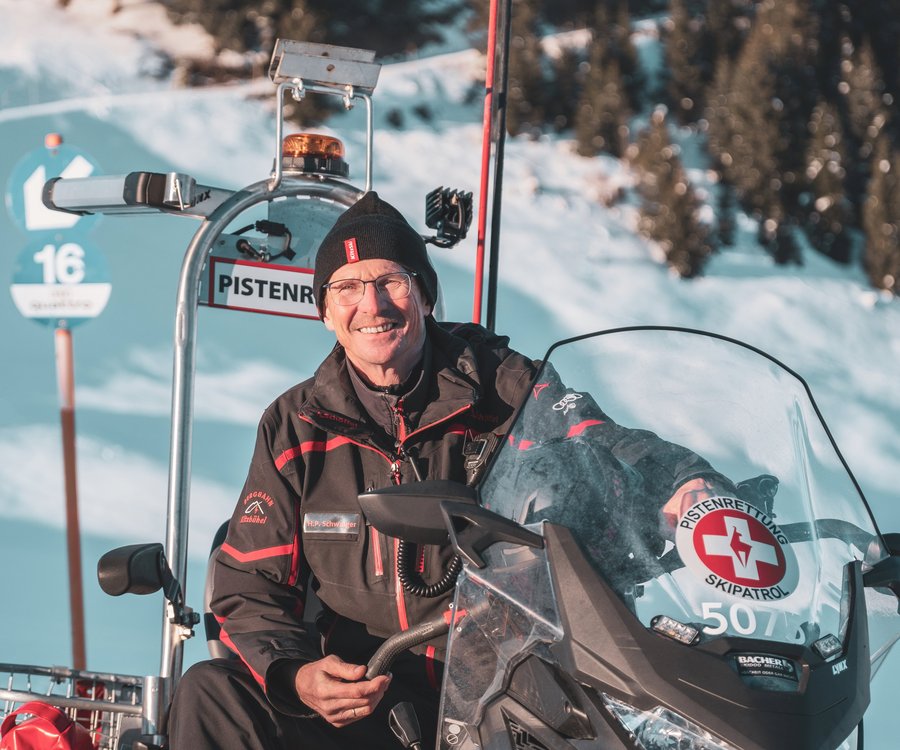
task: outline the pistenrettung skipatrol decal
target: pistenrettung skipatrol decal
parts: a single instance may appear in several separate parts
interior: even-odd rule
[[[787,538],[771,517],[754,505],[733,497],[711,497],[696,503],[683,514],[676,530],[676,547],[687,568],[715,590],[734,597],[762,601],[783,600],[795,590],[799,579],[799,566]]]

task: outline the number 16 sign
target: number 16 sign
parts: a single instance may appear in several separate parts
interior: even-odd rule
[[[11,287],[11,295],[16,306],[23,315],[54,328],[70,328],[100,314],[107,304],[111,291],[108,268],[102,253],[83,238],[59,241],[48,235],[28,243],[18,256]]]

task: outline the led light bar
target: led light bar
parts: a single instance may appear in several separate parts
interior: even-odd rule
[[[193,177],[182,173],[133,172],[126,175],[77,178],[53,178],[45,183],[42,195],[43,204],[53,210],[79,214],[130,214],[164,212],[206,217],[233,192],[197,184]]]

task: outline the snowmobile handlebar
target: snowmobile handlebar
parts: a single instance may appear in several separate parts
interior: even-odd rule
[[[388,673],[393,662],[401,652],[448,633],[451,627],[457,624],[464,618],[469,616],[480,617],[491,607],[491,601],[483,601],[468,609],[453,610],[449,609],[437,617],[404,631],[396,633],[385,640],[369,660],[365,679],[369,680]]]
[[[376,651],[368,663],[365,679],[370,680],[380,675],[387,674],[396,657],[403,651],[426,642],[449,632],[450,624],[450,617],[443,615],[432,620],[424,622],[412,628],[395,634],[388,638]]]

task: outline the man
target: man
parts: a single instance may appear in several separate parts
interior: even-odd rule
[[[388,676],[365,680],[366,662],[385,637],[445,613],[452,599],[452,586],[425,596],[400,578],[397,564],[399,543],[367,526],[356,499],[361,491],[422,479],[467,479],[465,447],[480,434],[505,435],[518,404],[528,395],[538,364],[507,347],[508,340],[475,325],[439,325],[431,315],[438,295],[437,279],[421,237],[391,205],[369,192],[341,216],[318,248],[313,286],[322,320],[338,341],[313,378],[285,392],[263,413],[248,477],[215,566],[212,608],[222,625],[222,638],[240,659],[207,661],[190,668],[178,687],[170,719],[170,739],[173,750],[209,748],[398,748],[388,727],[387,712],[401,699],[413,702],[422,725],[425,747],[433,747],[444,649],[442,638],[399,656]],[[691,452],[645,434],[630,446],[637,461],[656,452],[668,492],[690,480],[699,492],[712,470]],[[416,573],[426,580],[441,579],[454,554],[447,546],[418,549]],[[310,584],[323,605],[313,633],[302,617]],[[546,392],[549,419],[558,394]],[[616,432],[616,441],[624,446],[629,440]]]

